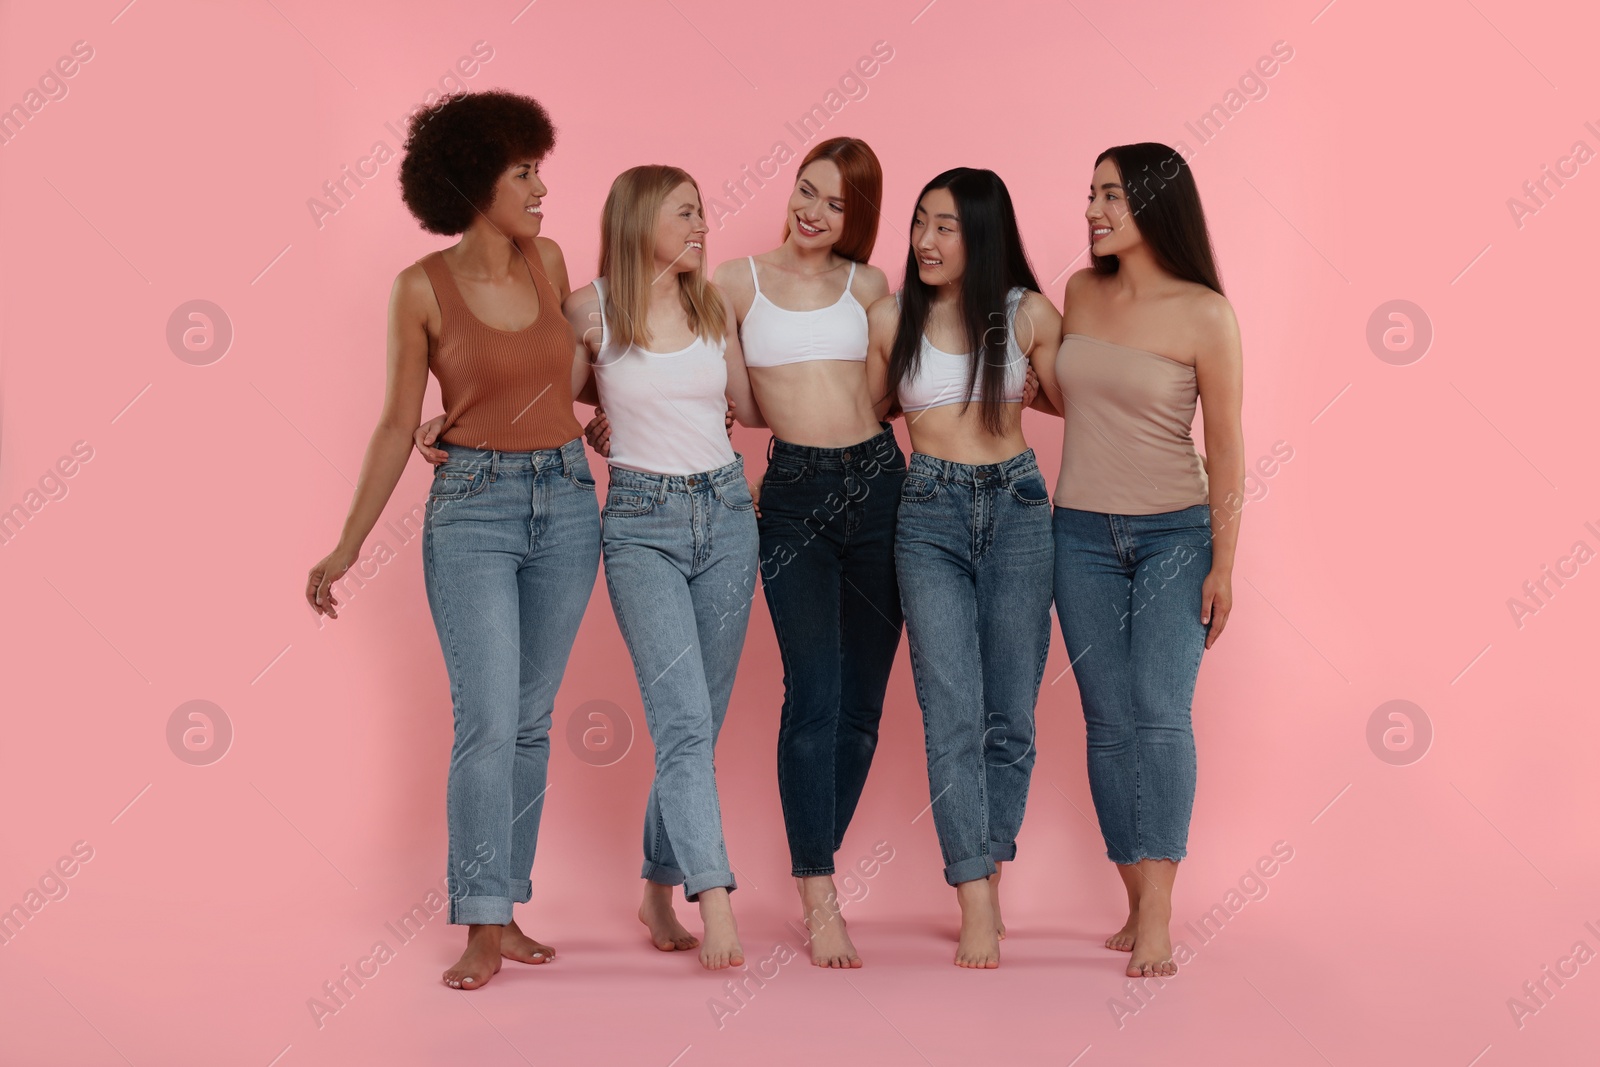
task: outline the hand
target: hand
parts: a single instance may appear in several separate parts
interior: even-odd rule
[[[315,612],[337,619],[338,602],[332,591],[332,584],[342,578],[356,560],[358,552],[340,547],[330,553],[309,571],[305,596]]]
[[[734,406],[730,400],[725,416],[725,428],[728,436],[731,441],[732,429],[735,423],[735,411]]]
[[[754,511],[755,515],[759,520],[761,513],[759,502],[759,497],[764,477],[758,478],[756,481],[747,483],[754,506]]]
[[[1204,648],[1210,649],[1223,631],[1231,611],[1232,598],[1231,589],[1231,574],[1212,570],[1205,578],[1202,589],[1201,623],[1209,626]]]
[[[1039,390],[1039,380],[1036,373],[1030,363],[1027,369],[1021,403],[1022,407],[1026,408],[1031,405]]]
[[[591,448],[602,457],[610,457],[610,443],[611,433],[608,419],[603,409],[597,406],[593,417],[585,427],[585,436]]]
[[[449,459],[448,452],[432,447],[439,434],[444,423],[445,416],[441,414],[418,427],[413,436],[415,446],[424,459],[436,467]]]

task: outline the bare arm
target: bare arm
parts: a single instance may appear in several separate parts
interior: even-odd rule
[[[398,276],[392,289],[388,314],[387,383],[382,413],[368,445],[352,501],[337,547],[309,571],[306,596],[314,610],[336,618],[338,605],[330,587],[354,564],[364,543],[389,500],[408,459],[412,444],[412,434],[418,425],[428,372],[429,337],[426,327],[431,290],[422,267],[413,265]]]
[[[1017,325],[1019,347],[1026,353],[1031,368],[1038,379],[1040,387],[1030,406],[1047,414],[1060,416],[1063,408],[1060,390],[1055,374],[1055,360],[1060,347],[1062,319],[1050,302],[1040,294],[1030,291],[1022,300],[1020,321]]]
[[[868,396],[873,405],[875,417],[884,422],[897,405],[897,398],[888,394],[888,373],[890,353],[899,321],[899,305],[891,295],[882,297],[871,305],[868,310],[869,332],[866,373]]]
[[[1201,339],[1196,352],[1196,376],[1204,420],[1204,435],[1213,538],[1211,570],[1204,583],[1201,622],[1210,625],[1205,647],[1210,648],[1222,631],[1231,610],[1231,577],[1237,548],[1244,489],[1244,454],[1242,424],[1242,355],[1239,328],[1231,305],[1219,295],[1206,298],[1202,318]]]
[[[726,394],[733,407],[735,420],[743,426],[761,428],[767,425],[756,401],[745,363],[739,336],[738,321],[734,304],[728,294],[719,290],[726,311],[725,346],[724,356],[727,367],[727,383]]]

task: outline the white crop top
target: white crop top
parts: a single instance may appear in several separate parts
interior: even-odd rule
[[[834,304],[818,309],[795,311],[779,307],[761,293],[754,258],[748,257],[756,292],[755,299],[741,326],[741,341],[747,367],[763,368],[814,360],[865,361],[868,343],[868,323],[866,311],[850,291],[857,265],[852,261],[844,292]]]
[[[611,425],[611,464],[628,469],[662,475],[688,475],[718,469],[736,460],[725,429],[727,372],[722,338],[714,344],[699,336],[686,348],[662,354],[633,345],[624,350],[612,343],[604,314],[605,300],[604,279],[594,279],[602,310],[602,342],[594,367],[599,398]]]
[[[983,380],[981,367],[969,393],[968,382],[972,372],[972,357],[970,353],[949,353],[933,345],[923,334],[917,372],[899,383],[898,396],[902,410],[909,412],[947,405],[981,401]],[[1024,287],[1014,287],[1008,292],[1006,300],[1006,345],[1007,361],[1003,402],[1021,403],[1029,361],[1015,340],[1014,319],[1021,300],[1027,291]]]

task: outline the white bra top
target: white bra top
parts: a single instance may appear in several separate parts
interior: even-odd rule
[[[857,265],[852,261],[844,292],[834,304],[818,309],[794,311],[777,306],[760,291],[753,257],[749,257],[752,276],[756,287],[756,297],[739,331],[747,367],[763,368],[814,360],[836,360],[865,362],[868,344],[868,323],[866,311],[850,290]]]
[[[686,475],[712,471],[736,460],[725,428],[727,369],[724,357],[725,341],[719,339],[714,345],[698,335],[690,345],[677,351],[660,353],[633,346],[623,349],[612,342],[604,315],[605,301],[604,279],[593,281],[602,305],[602,341],[594,366],[599,397],[611,425],[611,452],[609,462],[622,468],[662,475]]]
[[[968,353],[949,353],[933,345],[923,334],[917,372],[899,383],[898,396],[902,410],[910,412],[954,404],[981,401],[983,380],[981,367],[969,394],[968,381],[972,371],[972,355]],[[1006,346],[1007,360],[1003,403],[1021,403],[1029,361],[1015,341],[1014,317],[1027,289],[1015,286],[1008,292],[1006,300]]]

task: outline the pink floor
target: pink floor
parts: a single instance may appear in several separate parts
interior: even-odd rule
[[[715,0],[441,4],[88,0],[0,6],[0,108],[33,96],[26,126],[0,143],[0,511],[22,505],[27,523],[1,537],[0,1067],[619,1064],[1438,1065],[1466,1067],[1600,1062],[1600,877],[1595,660],[1600,501],[1595,455],[1594,235],[1600,231],[1600,90],[1592,9],[1508,3],[1023,4],[951,0],[773,6]],[[893,856],[845,888],[861,971],[813,970],[799,937],[773,764],[782,667],[759,596],[718,763],[748,974],[702,973],[691,955],[654,952],[636,920],[639,823],[652,760],[636,687],[603,588],[597,588],[555,711],[551,785],[526,926],[560,950],[554,965],[509,968],[472,995],[438,983],[464,937],[425,906],[442,875],[449,697],[414,538],[393,535],[338,621],[318,625],[300,596],[306,570],[332,546],[382,394],[384,305],[397,270],[447,241],[418,230],[397,197],[392,125],[471,56],[457,84],[535,94],[560,126],[544,222],[581,286],[594,269],[597,213],[611,177],[641,161],[682,164],[715,200],[711,261],[765,250],[776,240],[800,142],[789,125],[834,90],[826,130],[868,138],[885,162],[885,216],[874,259],[898,285],[913,193],[946,166],[991,166],[1008,180],[1035,268],[1053,301],[1083,255],[1082,191],[1102,147],[1152,138],[1188,149],[1245,343],[1247,454],[1254,466],[1229,629],[1203,665],[1194,709],[1201,778],[1173,931],[1189,951],[1178,979],[1131,990],[1102,939],[1122,922],[1122,893],[1093,824],[1077,690],[1057,634],[1040,703],[1037,768],[1016,863],[1006,869],[1003,966],[982,974],[952,967],[956,911],[930,823],[921,726],[903,649],[891,686],[878,760],[840,863]],[[1061,425],[1030,412],[1024,430],[1053,482]],[[397,526],[428,489],[414,459],[385,517]],[[609,756],[571,740],[598,707],[617,732]],[[229,334],[182,341],[186,307],[200,299]],[[183,739],[189,701],[207,701],[213,736]],[[740,429],[734,443],[759,472],[767,435]],[[1217,103],[1229,118],[1203,140],[1192,129]],[[1384,339],[1402,300],[1413,335]]]

